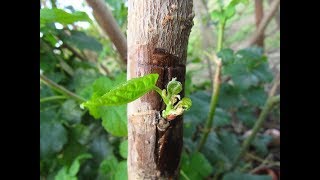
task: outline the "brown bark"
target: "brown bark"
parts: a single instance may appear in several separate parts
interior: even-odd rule
[[[130,79],[152,73],[159,73],[159,78],[157,84],[159,88],[164,89],[168,82],[174,77],[184,84],[185,79],[187,48],[188,40],[193,22],[194,14],[192,10],[193,5],[191,0],[179,1],[181,0],[138,0],[140,1],[128,0],[128,65],[127,67],[128,79]],[[128,106],[128,178],[132,180],[147,179],[178,179],[179,175],[179,165],[183,142],[183,120],[181,116],[169,122],[161,118],[160,113],[166,107],[157,92],[151,92],[127,105]],[[181,92],[182,98],[185,93]]]
[[[127,43],[125,35],[121,32],[120,28],[115,19],[103,0],[86,0],[89,5],[93,10],[93,14],[96,20],[100,26],[108,36],[113,43],[117,49],[125,65],[127,62]]]
[[[256,28],[258,28],[262,20],[263,16],[263,0],[255,0],[255,14],[256,24]],[[255,44],[258,46],[263,47],[264,47],[264,32],[262,32],[258,37],[254,43]]]

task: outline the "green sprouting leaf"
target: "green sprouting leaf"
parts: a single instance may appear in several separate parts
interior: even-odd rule
[[[106,131],[110,133],[114,136],[121,136],[119,137],[127,136],[127,124],[126,109],[126,105],[123,105],[119,106],[113,106],[103,107],[104,111],[100,112],[102,119],[102,124]]]
[[[109,91],[118,84],[126,81],[126,77],[125,73],[123,73],[119,75],[113,80],[105,76],[99,78],[94,81],[93,85],[88,86],[91,87],[93,89],[93,93],[91,95],[91,99],[89,100],[93,101],[95,99],[99,98],[104,94]],[[101,118],[101,113],[102,115],[106,108],[107,107],[102,106],[96,107],[98,106],[90,106],[88,107],[90,115],[92,115],[95,119]]]
[[[174,78],[168,83],[167,88],[168,96],[174,95],[178,95],[182,90],[182,86],[181,82],[177,81],[176,78]]]
[[[87,153],[86,154],[82,154],[77,157],[73,162],[69,169],[68,173],[72,176],[76,176],[76,175],[78,172],[80,168],[81,162],[84,160],[92,158],[92,155]]]
[[[49,156],[62,150],[63,146],[67,143],[67,132],[63,125],[53,119],[49,120],[45,120],[41,119],[40,122],[40,158],[50,157]]]
[[[156,84],[157,80],[159,76],[158,74],[150,74],[145,76],[137,78],[132,79],[112,89],[99,98],[94,99],[83,103],[84,108],[85,107],[100,106],[108,106],[121,105],[126,104],[137,99],[153,89]]]
[[[98,52],[102,51],[103,47],[101,43],[95,38],[86,34],[85,32],[77,31],[69,31],[72,33],[69,35],[62,33],[62,40],[67,43],[76,47],[81,50],[85,50],[85,49],[94,51]]]
[[[84,12],[76,11],[78,12],[71,13],[71,14],[61,9],[53,8],[54,9],[44,8],[40,10],[40,24],[44,25],[44,24],[48,23],[52,23],[56,22],[60,23],[64,25],[71,24],[78,21],[84,21],[91,22],[91,20],[88,15]]]
[[[122,157],[126,159],[127,159],[128,151],[128,140],[126,140],[122,142],[121,143],[119,147],[119,152]]]
[[[190,98],[186,97],[182,98],[178,103],[178,106],[181,106],[184,110],[188,111],[186,110],[189,110],[192,105],[192,100]]]
[[[126,180],[128,179],[127,168],[127,161],[121,161],[117,166],[114,177],[114,180]]]
[[[222,180],[272,180],[272,177],[271,176],[263,175],[256,175],[246,174],[238,172],[233,172],[225,174]]]
[[[182,158],[181,169],[188,177],[190,179],[204,179],[209,176],[212,171],[212,166],[203,154],[199,152],[195,152],[189,156],[184,153],[182,154]],[[181,179],[185,179],[182,175],[181,178]]]

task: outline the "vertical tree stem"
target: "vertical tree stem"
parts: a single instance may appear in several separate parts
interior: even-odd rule
[[[218,36],[217,47],[216,52],[219,52],[223,47],[224,31],[226,20],[222,20],[219,24],[218,29]]]
[[[199,144],[197,148],[198,151],[202,151],[201,150],[206,142],[207,139],[212,127],[215,113],[219,95],[221,80],[221,70],[222,64],[221,60],[218,59],[216,55],[214,55],[214,59],[216,64],[217,65],[216,70],[214,77],[214,82],[212,95],[210,104],[210,108],[203,135],[202,136]],[[217,49],[216,51],[218,52],[221,50],[223,46],[224,30],[225,25],[226,21],[224,20],[222,20],[219,24],[218,38]]]

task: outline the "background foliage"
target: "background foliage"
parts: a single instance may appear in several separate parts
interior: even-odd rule
[[[100,96],[116,85],[126,80],[126,73],[120,58],[108,37],[104,36],[90,13],[83,12],[69,5],[65,5],[54,1],[42,1],[42,6],[40,12],[40,73],[46,77],[77,95],[80,99],[64,94],[44,81],[40,79],[40,179],[70,180],[83,179],[111,179],[120,180],[127,179],[127,132],[126,105],[110,107],[102,107],[89,112],[81,109],[79,105],[85,100]],[[274,77],[275,72],[270,67],[267,53],[279,49],[279,30],[265,39],[265,50],[255,47],[233,50],[234,45],[246,39],[254,30],[254,24],[250,22],[246,25],[235,27],[236,22],[252,17],[254,4],[250,3],[229,8],[226,15],[230,20],[226,25],[225,48],[218,55],[223,62],[221,91],[215,121],[215,130],[210,132],[206,145],[201,152],[196,152],[196,146],[199,140],[209,109],[211,86],[207,63],[203,54],[203,46],[199,40],[202,32],[201,24],[205,24],[215,30],[216,18],[221,18],[217,10],[216,1],[208,1],[207,17],[203,18],[196,18],[189,41],[186,85],[185,89],[187,96],[191,97],[193,104],[192,108],[184,115],[184,148],[181,160],[181,179],[207,179],[220,178],[226,180],[240,179],[253,180],[271,179],[270,176],[253,175],[250,171],[259,165],[261,161],[244,158],[240,161],[240,165],[234,172],[227,172],[240,150],[240,146],[246,134],[253,126],[267,98],[268,88]],[[269,161],[279,162],[279,149],[270,147],[272,137],[261,132],[253,142],[249,152],[262,160],[272,155],[274,157]],[[111,0],[106,1],[124,34],[127,22],[127,9],[125,1]],[[279,107],[270,116],[268,121],[270,125],[263,129],[274,128],[279,129]],[[272,22],[266,33],[276,26],[276,22]],[[210,36],[214,40],[216,31],[212,30]],[[57,8],[52,8],[51,2],[56,4]]]

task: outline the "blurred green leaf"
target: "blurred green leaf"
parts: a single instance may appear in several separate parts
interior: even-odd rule
[[[196,153],[193,153],[188,156],[187,154],[183,153],[182,156],[181,169],[189,178],[190,179],[204,179],[209,176],[212,171],[212,167],[211,165],[202,153],[198,152],[194,152]],[[180,176],[181,179],[186,179],[182,176]]]
[[[61,9],[54,8],[52,9],[46,8],[42,8],[40,11],[40,22],[41,24],[52,23],[56,22],[60,23],[64,25],[71,24],[78,21],[84,21],[91,22],[91,20],[85,12],[81,12],[79,11],[72,13],[71,14]]]
[[[256,118],[254,115],[254,109],[251,107],[241,107],[236,113],[236,115],[241,122],[246,126],[249,128],[252,128],[255,122]]]
[[[75,30],[69,32],[72,34],[68,35],[67,36],[64,32],[61,36],[63,41],[71,45],[76,47],[81,50],[85,50],[85,49],[94,51],[98,52],[102,51],[103,48],[101,43],[95,38],[86,34],[85,32],[79,31],[73,31]]]
[[[63,125],[58,122],[54,119],[47,119],[49,120],[40,119],[40,158],[43,158],[48,157],[62,150],[63,146],[67,143],[68,139],[67,136],[67,132]]]
[[[127,161],[121,161],[117,166],[114,177],[114,180],[126,180],[128,179],[127,168]]]
[[[242,94],[249,103],[254,106],[261,107],[263,106],[267,99],[267,94],[264,89],[263,87],[254,87],[249,89]]]
[[[256,137],[252,143],[252,144],[255,148],[257,153],[261,156],[263,156],[267,155],[268,151],[267,145],[271,142],[272,138],[271,136],[267,135],[260,135],[256,136]]]
[[[211,14],[210,14],[212,19],[215,20],[222,21],[225,17],[222,11],[218,10],[214,10],[214,12],[213,10]]]
[[[76,69],[73,77],[72,82],[70,85],[69,89],[75,89],[75,93],[78,94],[80,94],[83,90],[89,86],[100,76],[97,71],[96,69],[88,68],[89,69],[79,68],[77,69]]]
[[[48,72],[49,72],[55,69],[58,63],[58,61],[51,52],[47,52],[45,53],[40,53],[40,69],[44,71],[45,73]]]
[[[231,117],[227,112],[220,108],[216,108],[216,110],[214,118],[214,126],[217,127],[222,127],[230,124],[231,122]]]
[[[183,132],[185,137],[191,137],[195,131],[198,124],[202,123],[206,120],[209,109],[210,97],[208,93],[204,91],[196,91],[196,92],[190,95],[191,101],[192,99],[192,104],[193,104],[189,110],[185,112],[184,117],[184,132]]]
[[[228,174],[224,175],[223,180],[272,180],[272,177],[271,176],[263,175],[255,175],[247,174],[236,172],[232,172],[230,173],[226,173]]]
[[[234,162],[235,159],[240,152],[240,144],[238,140],[236,135],[233,133],[232,133],[225,131],[221,131],[219,134],[219,138],[221,142],[221,151],[224,152],[230,161],[230,162]]]
[[[105,160],[103,160],[100,165],[100,170],[101,174],[103,174],[105,178],[110,179],[114,179],[115,172],[117,171],[118,161],[114,155],[110,155],[112,156],[108,156]]]
[[[72,176],[76,176],[76,175],[78,172],[80,168],[81,162],[87,159],[93,158],[92,157],[92,155],[87,153],[86,154],[82,154],[77,157],[73,162],[70,168],[69,169],[68,173]]]
[[[219,58],[221,58],[222,61],[224,65],[226,65],[234,62],[235,59],[233,50],[228,48],[224,48],[226,49],[223,49],[217,54]]]
[[[124,140],[126,141],[122,141],[119,147],[119,151],[121,156],[126,159],[127,159],[128,153],[128,140]]]
[[[54,179],[57,180],[77,180],[77,177],[73,176],[68,173],[68,170],[66,166],[65,166],[59,170]]]
[[[73,127],[71,132],[73,137],[77,140],[77,142],[81,144],[82,145],[84,145],[88,143],[89,142],[91,133],[89,127],[82,124],[76,124],[75,127]]]
[[[77,176],[76,176],[80,168],[81,162],[82,161],[93,157],[91,155],[86,153],[87,154],[82,154],[80,155],[73,161],[72,165],[68,168],[68,166],[63,166],[59,171],[55,177],[55,180],[76,180],[78,179]]]
[[[89,153],[93,155],[96,162],[97,161],[101,161],[112,154],[114,148],[112,146],[109,142],[107,137],[109,137],[104,133],[102,134],[98,134],[92,141],[89,145]]]
[[[239,90],[234,87],[233,85],[227,84],[221,84],[220,89],[220,93],[219,97],[218,106],[223,108],[226,109],[232,108],[236,108],[242,105],[241,101],[240,94]]]
[[[70,99],[66,101],[62,104],[61,112],[62,110],[62,118],[66,120],[70,125],[75,124],[77,124],[81,122],[81,117],[83,113],[80,108],[78,103],[74,100]]]

